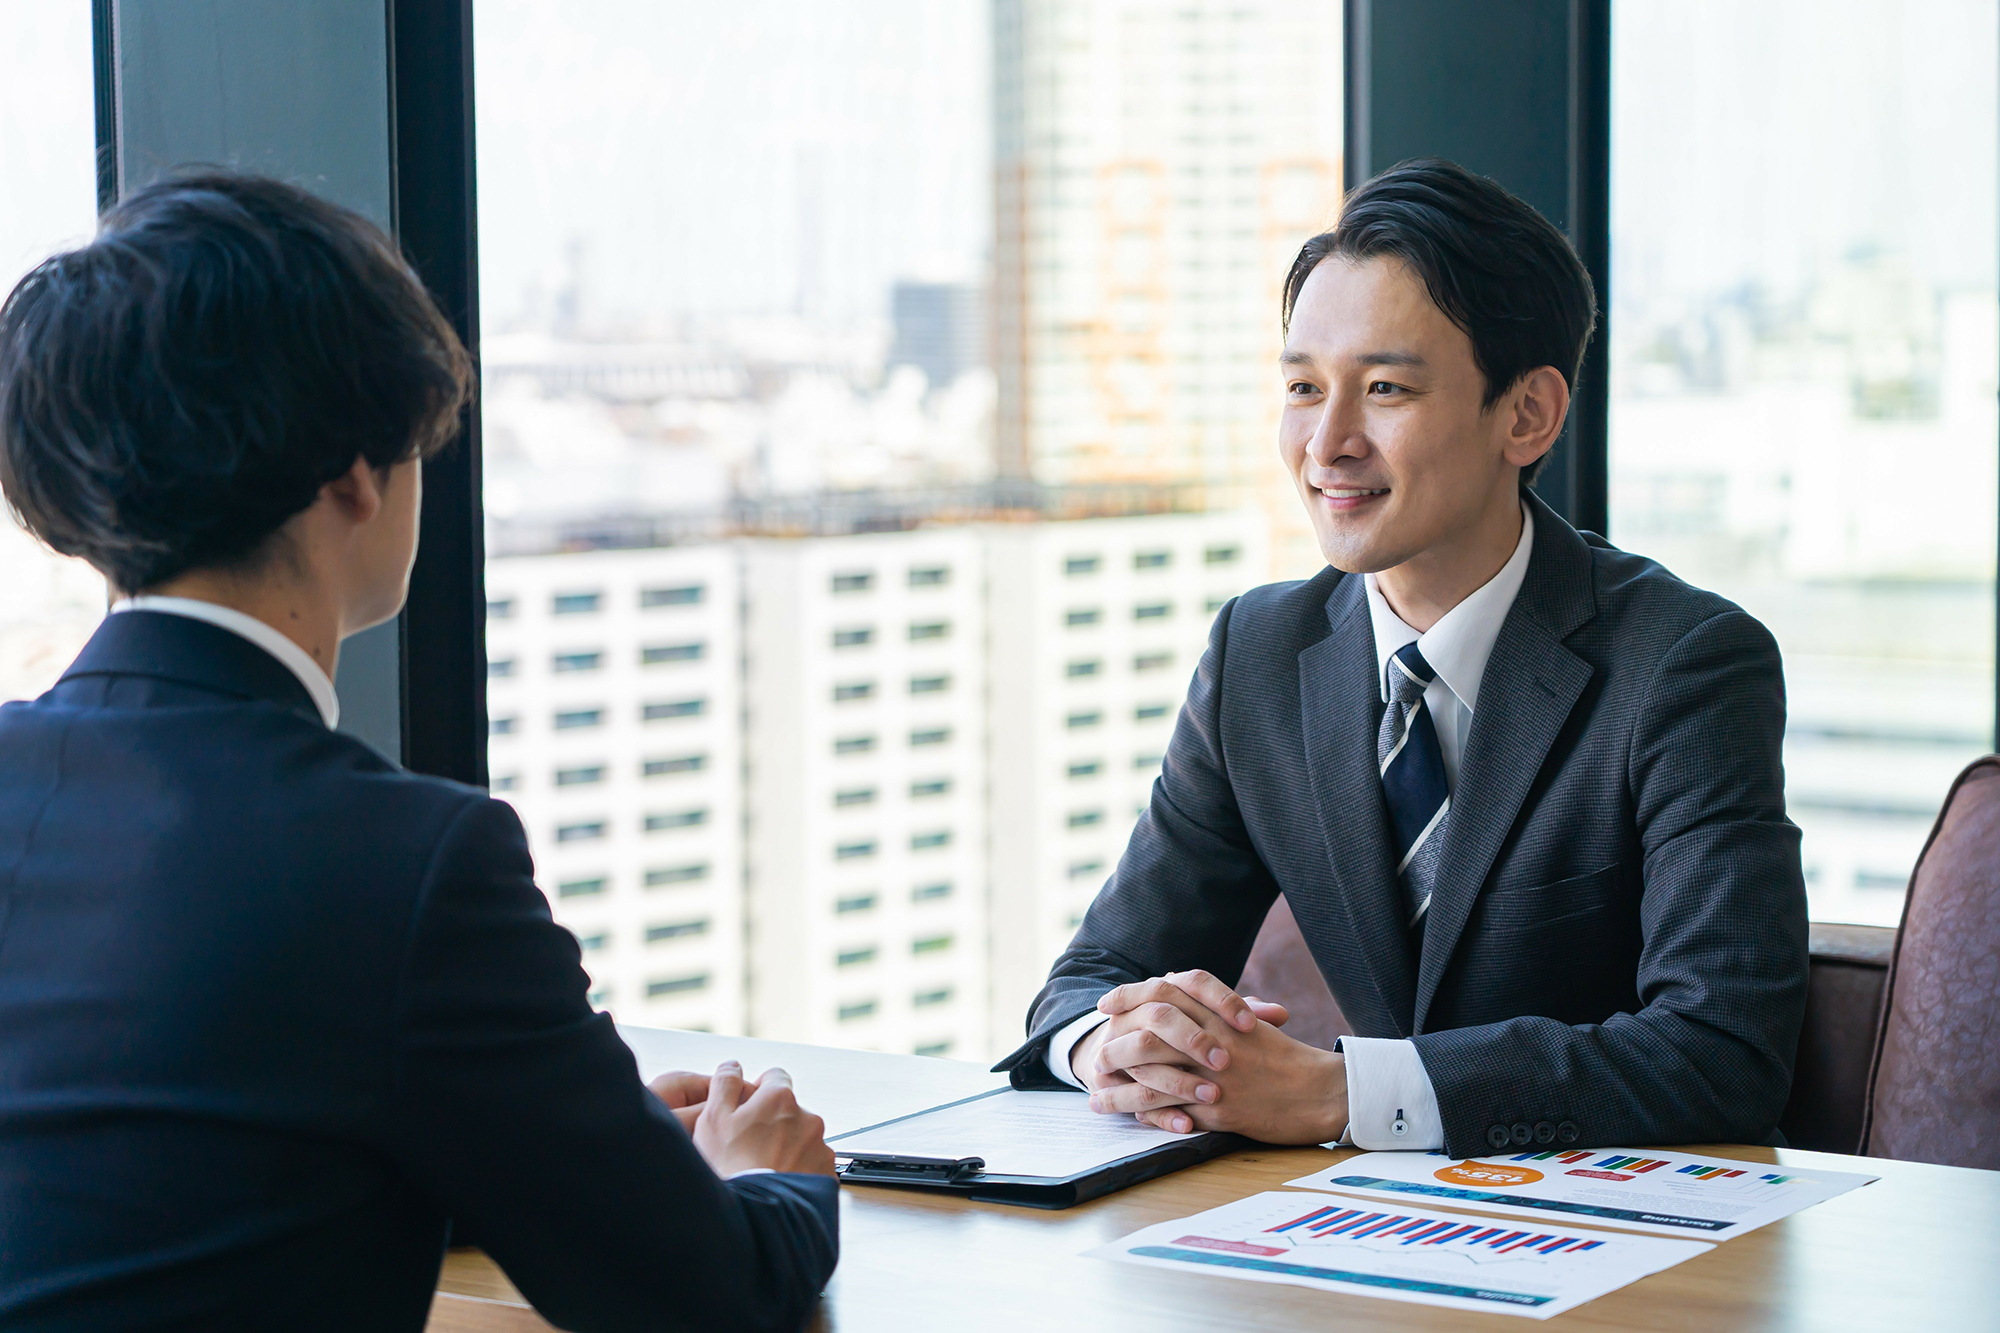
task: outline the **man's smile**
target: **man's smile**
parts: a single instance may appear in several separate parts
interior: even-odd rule
[[[1324,486],[1314,485],[1315,489],[1330,508],[1342,511],[1350,511],[1361,507],[1389,493],[1389,488],[1370,488],[1347,486]]]

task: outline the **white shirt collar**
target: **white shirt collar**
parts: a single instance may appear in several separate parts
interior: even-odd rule
[[[1524,582],[1533,545],[1534,521],[1528,505],[1522,504],[1522,531],[1514,552],[1495,576],[1460,602],[1421,635],[1397,616],[1380,592],[1373,572],[1364,577],[1378,660],[1378,686],[1386,703],[1388,658],[1413,640],[1418,643],[1421,654],[1469,713],[1476,710],[1477,696],[1486,665],[1502,626]]]
[[[180,616],[202,621],[234,633],[260,647],[289,669],[306,689],[329,730],[338,725],[339,703],[333,682],[306,651],[281,632],[261,620],[228,607],[191,598],[143,595],[125,599],[112,607],[113,613],[142,610]]]

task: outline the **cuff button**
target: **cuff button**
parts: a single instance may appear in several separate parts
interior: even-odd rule
[[[1512,1143],[1517,1146],[1525,1147],[1533,1141],[1533,1132],[1530,1126],[1524,1122],[1517,1122],[1512,1126],[1510,1131]]]
[[[1555,1141],[1558,1132],[1555,1123],[1544,1120],[1536,1123],[1533,1128],[1535,1144],[1545,1146]]]
[[[1559,1141],[1565,1144],[1572,1144],[1578,1141],[1580,1137],[1580,1131],[1577,1125],[1573,1122],[1565,1120],[1556,1127],[1556,1135]]]
[[[1486,1136],[1489,1145],[1495,1149],[1503,1149],[1508,1146],[1510,1139],[1509,1131],[1505,1125],[1495,1124],[1489,1127]]]

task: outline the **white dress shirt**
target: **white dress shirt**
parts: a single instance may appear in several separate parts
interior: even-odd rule
[[[111,612],[150,611],[196,619],[236,634],[272,655],[300,680],[329,730],[338,725],[339,703],[333,682],[305,650],[274,627],[247,614],[209,602],[189,598],[143,595],[123,600],[113,606]]]
[[[1380,591],[1374,573],[1363,576],[1378,663],[1378,688],[1385,705],[1389,698],[1387,667],[1393,654],[1413,640],[1436,674],[1424,697],[1439,738],[1448,792],[1455,793],[1459,764],[1471,725],[1483,673],[1502,626],[1523,584],[1533,545],[1533,517],[1523,503],[1521,533],[1514,552],[1494,577],[1470,594],[1421,634],[1398,617]],[[1344,1140],[1368,1150],[1431,1150],[1443,1147],[1442,1125],[1432,1085],[1413,1041],[1349,1037],[1341,1039],[1347,1077],[1350,1121]],[[1048,1046],[1047,1063],[1052,1074],[1075,1087],[1084,1086],[1070,1067],[1075,1044],[1107,1017],[1090,1011],[1057,1032]]]

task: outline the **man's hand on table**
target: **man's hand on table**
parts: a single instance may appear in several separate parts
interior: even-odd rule
[[[651,1081],[648,1088],[674,1112],[711,1168],[725,1178],[751,1169],[835,1175],[834,1155],[824,1142],[824,1121],[798,1105],[788,1074],[780,1068],[769,1069],[755,1081],[745,1080],[739,1062],[725,1061],[711,1077],[675,1070]]]
[[[1177,1132],[1222,1130],[1273,1143],[1319,1143],[1339,1138],[1349,1122],[1343,1057],[1291,1039],[1279,1030],[1289,1015],[1282,1006],[1240,996],[1206,971],[1190,971],[1117,987],[1101,998],[1097,1009],[1112,1016],[1075,1044],[1070,1067],[1091,1092],[1092,1108],[1105,1113],[1134,1113],[1140,1121]]]

